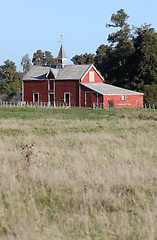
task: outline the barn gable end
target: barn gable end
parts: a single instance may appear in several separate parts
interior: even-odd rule
[[[83,76],[81,79],[81,83],[88,83],[92,82],[97,83],[102,83],[104,79],[103,78],[94,66],[93,64],[92,64],[85,74]]]

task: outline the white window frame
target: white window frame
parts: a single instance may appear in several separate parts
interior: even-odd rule
[[[124,101],[126,100],[126,95],[121,95],[121,100]]]
[[[39,105],[39,93],[33,93],[33,103],[35,103],[35,94],[37,94],[38,96],[38,103]]]
[[[95,82],[95,76],[94,71],[90,71],[89,74],[89,82]]]
[[[49,93],[48,96],[48,102],[50,102],[50,95],[53,95],[53,100],[54,98],[54,93]]]
[[[69,106],[70,104],[70,92],[64,92],[64,103],[66,103],[66,94],[69,94]]]
[[[54,89],[50,89],[52,88],[50,86],[51,86],[50,82],[52,81],[52,86],[53,84],[53,80],[50,79],[49,81],[49,89],[47,90],[52,91]]]

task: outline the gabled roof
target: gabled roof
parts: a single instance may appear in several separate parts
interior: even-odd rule
[[[137,92],[122,88],[107,84],[103,83],[82,83],[80,84],[90,89],[103,95],[145,95],[142,93]]]
[[[61,45],[59,53],[57,58],[67,58],[67,57],[64,50],[62,45]]]
[[[87,73],[92,67],[99,76],[102,80],[103,82],[104,80],[104,79],[100,73],[93,64],[90,64],[88,69],[87,70],[81,78],[81,81]]]
[[[66,66],[62,69],[60,69],[59,73],[56,79],[57,80],[80,80],[85,73],[87,72],[91,65],[68,65]]]
[[[50,66],[41,66],[35,65],[33,66],[32,66],[30,70],[23,78],[23,80],[43,80],[47,79],[47,75],[48,75],[51,70],[55,78],[58,76],[59,69],[55,68],[51,68]]]
[[[90,69],[91,65],[68,65],[61,69],[59,68],[53,68],[49,66],[42,66],[34,65],[30,70],[23,78],[23,80],[46,80],[49,73],[51,71],[54,76],[56,80],[81,80],[81,79],[85,74]]]

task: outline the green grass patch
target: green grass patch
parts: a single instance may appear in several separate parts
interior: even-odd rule
[[[127,118],[134,118],[149,119],[156,120],[157,118],[157,112],[153,110],[146,114],[144,109],[116,109],[116,110],[112,108],[110,109],[98,109],[84,108],[80,108],[76,107],[68,109],[59,108],[55,109],[50,108],[30,107],[0,107],[0,118],[9,119],[7,118],[26,119],[42,119],[46,118],[65,119],[77,120],[75,119],[82,120],[86,119],[89,120],[100,120],[104,118],[106,119]]]

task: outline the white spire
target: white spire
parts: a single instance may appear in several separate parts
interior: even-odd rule
[[[67,66],[67,57],[63,48],[62,43],[62,35],[60,35],[61,39],[61,45],[59,53],[57,57],[57,66],[61,68],[63,68],[66,64]]]

